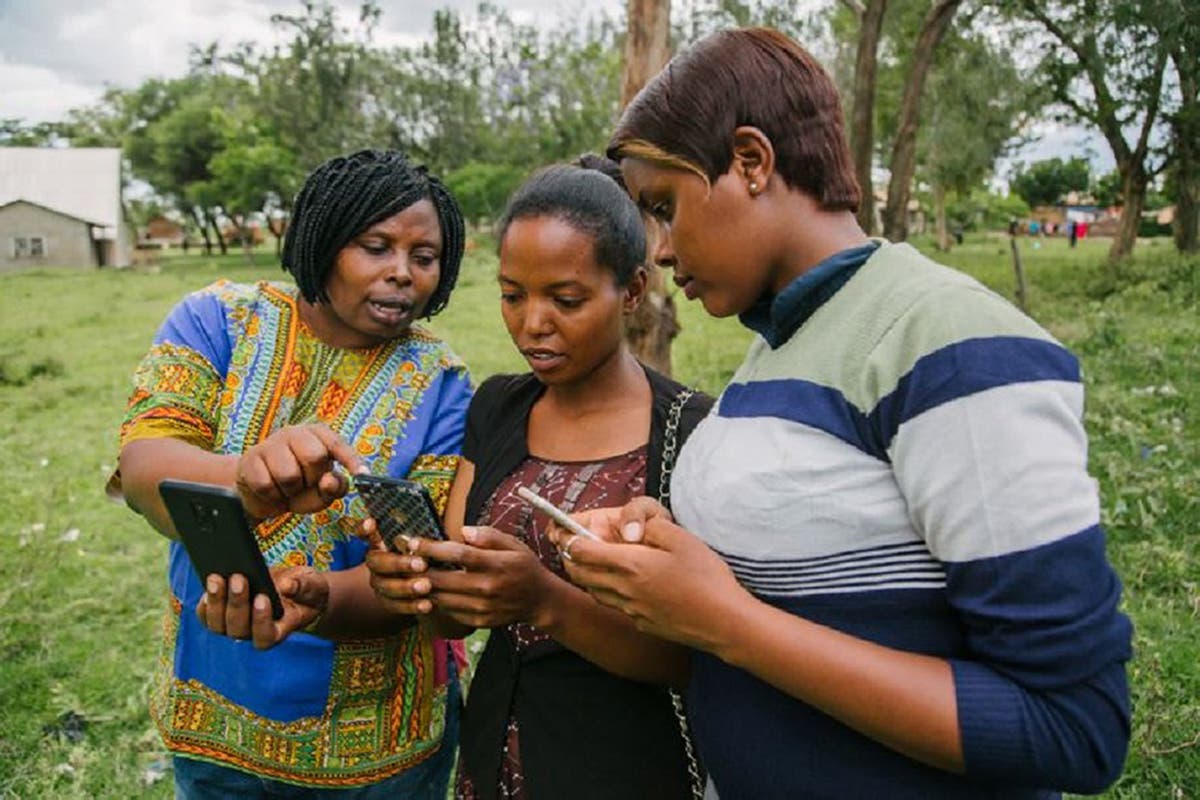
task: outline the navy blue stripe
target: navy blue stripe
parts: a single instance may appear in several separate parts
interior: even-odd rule
[[[920,358],[892,392],[880,400],[868,416],[873,439],[881,444],[885,452],[903,423],[942,404],[986,390],[1008,385],[1046,380],[1080,382],[1079,362],[1069,351],[1053,341],[1023,337],[998,336],[964,340],[944,347]]]
[[[744,418],[767,417],[797,422],[826,432],[876,458],[887,462],[886,447],[882,447],[873,433],[866,414],[853,406],[837,389],[800,379],[778,379],[729,385],[722,396],[718,412],[720,416],[727,418]]]
[[[780,597],[784,597],[801,592],[818,594],[857,589],[865,590],[874,587],[896,588],[896,584],[910,584],[917,588],[937,588],[945,586],[945,578],[941,574],[934,576],[887,576],[874,579],[863,579],[834,584],[813,585],[805,584],[784,587],[772,585],[757,585],[751,581],[742,581],[743,585],[755,592]]]

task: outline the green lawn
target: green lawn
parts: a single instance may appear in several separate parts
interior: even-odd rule
[[[144,707],[164,600],[164,542],[129,512],[105,500],[101,487],[115,459],[115,436],[132,370],[165,313],[184,293],[224,276],[237,280],[282,277],[268,251],[249,266],[238,253],[221,260],[194,255],[166,259],[157,267],[124,272],[52,270],[0,275],[0,433],[7,458],[0,498],[0,747],[0,797],[171,797],[170,772],[156,782],[166,758]],[[1179,260],[1164,239],[1140,243],[1137,260],[1113,277],[1102,266],[1107,242],[1085,241],[1074,251],[1062,241],[1030,242],[1022,241],[1032,314],[1081,356],[1087,383],[1092,472],[1101,483],[1111,554],[1126,584],[1125,607],[1137,625],[1137,656],[1131,667],[1136,707],[1134,739],[1125,775],[1108,796],[1183,798],[1200,786],[1200,559],[1195,538],[1200,512],[1200,260]],[[471,365],[475,378],[522,368],[499,321],[490,242],[482,240],[466,261],[454,301],[434,326]],[[715,392],[734,369],[751,337],[734,321],[714,321],[680,297],[683,331],[674,348],[677,375]],[[1007,239],[976,236],[942,258],[1010,296],[1013,282]],[[87,723],[75,741],[63,721],[71,711]]]

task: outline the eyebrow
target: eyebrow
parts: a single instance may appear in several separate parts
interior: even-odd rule
[[[551,291],[557,289],[572,288],[587,289],[586,285],[582,282],[575,280],[564,280],[549,284],[544,288]],[[520,282],[506,276],[498,273],[497,277],[499,281],[512,284],[518,286],[524,286]]]

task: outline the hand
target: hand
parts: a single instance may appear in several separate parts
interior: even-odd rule
[[[402,554],[389,550],[383,542],[374,518],[368,517],[362,521],[360,537],[366,541],[370,548],[366,554],[365,562],[370,573],[370,584],[382,606],[391,613],[405,615],[424,615],[433,612],[433,603],[428,596],[433,585],[425,574],[428,570],[428,562],[419,556],[408,553]],[[410,540],[413,549],[420,544],[417,539]]]
[[[272,567],[271,576],[285,611],[279,620],[274,620],[269,598],[264,594],[249,598],[249,583],[242,574],[231,575],[227,583],[220,575],[212,574],[206,578],[206,592],[197,605],[196,612],[202,624],[212,632],[236,639],[252,639],[256,649],[269,649],[291,634],[312,624],[328,606],[329,584],[326,574],[304,566],[300,567]]]
[[[519,621],[535,625],[543,624],[550,587],[558,578],[545,567],[534,552],[517,538],[489,527],[463,527],[464,542],[415,540],[415,553],[426,563],[433,561],[460,566],[461,570],[432,570],[427,573],[430,597],[435,608],[455,621],[475,628],[496,627]],[[416,580],[413,589],[421,590],[422,580]]]
[[[248,515],[255,519],[260,520],[288,512],[311,513],[322,510],[335,500],[345,495],[349,488],[348,476],[334,469],[335,461],[352,473],[362,470],[361,460],[349,445],[323,423],[282,428],[249,449],[239,458],[237,469],[237,488]]]
[[[738,582],[726,563],[697,537],[670,521],[669,515],[636,500],[626,506],[627,512],[613,517],[622,532],[623,542],[597,542],[560,533],[560,547],[571,557],[563,562],[571,579],[601,603],[629,615],[640,631],[708,652],[718,652],[726,639],[725,626],[735,624],[741,602],[754,599]]]
[[[674,521],[670,511],[653,498],[642,496],[633,499],[623,506],[599,508],[574,513],[570,516],[605,541],[616,542],[636,542],[641,540],[642,532],[648,520],[657,518]],[[551,517],[547,536],[561,549],[574,534],[560,526]]]

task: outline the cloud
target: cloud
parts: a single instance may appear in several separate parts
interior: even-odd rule
[[[297,0],[25,0],[0,0],[0,116],[22,118],[32,122],[60,119],[67,110],[98,100],[107,86],[132,87],[151,77],[178,76],[186,70],[190,46],[217,42],[227,47],[245,40],[268,46],[278,38],[269,18],[275,13],[302,13]],[[448,7],[470,16],[479,4],[474,0],[381,0],[382,17],[376,40],[382,45],[410,45],[430,35],[435,10]],[[621,12],[624,0],[515,0],[501,4],[520,22],[534,23],[576,19],[603,10],[614,15]],[[355,0],[336,0],[335,5],[344,24],[354,24],[360,4]]]

